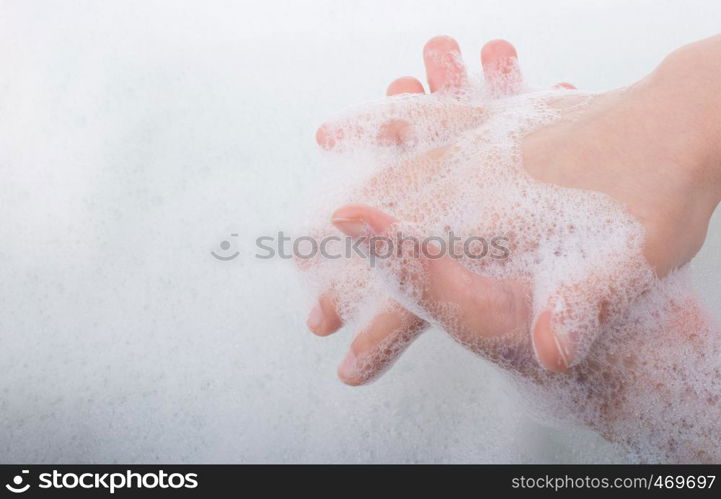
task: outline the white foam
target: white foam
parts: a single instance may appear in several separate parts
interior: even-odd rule
[[[705,399],[720,392],[717,380],[718,357],[699,352],[721,352],[708,333],[709,323],[694,306],[677,307],[677,302],[691,303],[691,292],[680,273],[659,282],[643,256],[644,227],[612,199],[598,192],[570,189],[536,181],[523,169],[521,138],[559,118],[553,102],[569,92],[538,92],[494,100],[478,88],[456,100],[447,96],[401,97],[353,111],[362,118],[356,128],[351,114],[336,125],[356,130],[335,147],[331,161],[339,164],[363,159],[369,175],[359,186],[336,191],[333,204],[322,203],[319,212],[331,213],[340,203],[363,203],[380,209],[409,224],[404,233],[445,237],[450,230],[460,237],[505,235],[510,241],[510,259],[460,258],[461,263],[478,274],[497,279],[517,279],[531,283],[533,315],[550,306],[556,318],[555,328],[565,344],[575,344],[575,368],[563,376],[542,369],[535,358],[528,329],[498,338],[478,339],[472,331],[449,330],[452,336],[481,355],[501,363],[524,390],[531,410],[545,421],[560,421],[594,428],[618,443],[637,460],[660,461],[718,459],[718,448],[703,441],[719,429],[704,416]],[[364,258],[319,261],[310,273],[316,293],[332,288],[337,290],[339,315],[354,329],[360,329],[386,300],[396,299],[424,319],[441,326],[414,302],[421,289],[407,289],[414,281],[394,279],[408,259],[376,262],[374,273]],[[376,132],[387,122],[406,118],[413,126],[411,146],[395,147],[378,143]],[[691,315],[697,323],[699,351],[679,350],[680,318]],[[363,371],[381,356],[396,353],[379,348],[358,363]],[[575,93],[575,106],[583,106],[594,97]],[[335,230],[328,225],[321,232],[332,234]],[[655,385],[666,387],[662,396]],[[440,127],[444,133],[431,133]]]
[[[0,20],[0,245],[2,286],[0,290],[0,445],[4,462],[268,462],[347,463],[370,462],[592,462],[623,459],[590,433],[548,429],[524,417],[497,371],[437,332],[426,332],[386,377],[367,389],[351,390],[335,380],[335,367],[347,348],[352,330],[319,340],[304,329],[306,290],[296,285],[291,264],[253,259],[255,238],[293,227],[291,217],[326,220],[301,211],[302,200],[368,173],[364,164],[352,163],[345,169],[324,169],[316,159],[315,126],[349,102],[381,95],[386,82],[400,74],[422,75],[421,46],[435,32],[447,32],[459,39],[469,68],[478,67],[477,49],[491,36],[504,35],[518,47],[524,71],[537,82],[550,85],[565,78],[584,89],[610,89],[633,80],[676,46],[718,31],[721,3],[714,0],[694,0],[682,11],[673,3],[656,2],[651,22],[647,2],[561,2],[558,8],[523,0],[487,3],[480,14],[478,0],[391,2],[280,1],[256,2],[142,0],[125,2],[3,2]],[[718,286],[721,218],[717,216],[697,264],[708,303],[721,308]],[[230,262],[218,262],[208,252],[235,232],[241,256]]]

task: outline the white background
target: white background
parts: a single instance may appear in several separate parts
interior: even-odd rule
[[[315,196],[328,172],[317,158],[313,137],[316,125],[347,105],[380,97],[391,78],[406,74],[423,75],[421,47],[430,36],[447,33],[458,38],[469,65],[477,68],[480,45],[491,38],[506,38],[517,46],[527,81],[541,88],[565,79],[588,91],[627,85],[651,70],[670,50],[718,31],[721,8],[719,1],[346,1],[136,1],[0,1],[0,462],[400,462],[611,461],[620,459],[601,439],[581,431],[547,428],[527,418],[495,370],[436,331],[424,335],[381,381],[359,389],[347,388],[335,379],[335,367],[352,339],[348,330],[328,339],[317,339],[304,329],[309,300],[288,262],[262,262],[254,258],[256,236],[291,229],[303,216],[304,201]],[[721,298],[714,284],[720,275],[721,221],[715,220],[708,243],[694,264],[706,301],[718,310]],[[231,234],[241,256],[225,264],[208,253]]]

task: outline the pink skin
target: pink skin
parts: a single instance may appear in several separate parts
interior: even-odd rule
[[[460,48],[455,40],[446,36],[438,36],[428,41],[423,50],[429,93],[441,93],[452,94],[467,85],[467,73],[461,58]],[[492,95],[501,96],[518,93],[520,84],[522,80],[515,49],[509,42],[502,40],[495,40],[485,44],[481,51],[481,63],[487,85]],[[332,150],[358,132],[352,119],[338,122],[330,122],[323,125],[316,131],[316,141],[323,149]],[[376,132],[377,143],[381,146],[404,146],[412,136],[412,118],[387,121]],[[404,76],[393,81],[387,88],[386,96],[394,96],[404,94],[413,94],[422,95],[426,93],[422,83],[414,77]],[[438,115],[434,107],[420,111],[434,116],[439,123],[443,121],[446,128],[456,128],[461,131],[478,125],[482,119],[481,114],[476,121],[463,122],[458,120],[467,120],[467,112],[448,115]],[[574,89],[573,85],[563,82],[555,86],[559,88]],[[414,111],[418,111],[419,103],[414,103]]]
[[[615,327],[624,334],[599,337],[586,360],[568,369],[576,353],[573,345],[560,343],[554,329],[562,326],[547,305],[536,318],[531,315],[529,282],[497,281],[469,271],[453,258],[427,259],[404,255],[403,266],[380,269],[391,280],[415,284],[398,289],[422,290],[421,295],[403,296],[464,346],[541,387],[574,386],[587,396],[582,405],[592,411],[584,422],[610,440],[635,448],[647,448],[649,435],[664,457],[675,462],[719,462],[717,394],[683,380],[717,379],[718,368],[706,355],[717,347],[718,330],[691,297],[670,297],[667,321],[652,332],[625,324]],[[721,199],[721,101],[716,88],[721,76],[721,35],[683,47],[668,56],[652,74],[627,88],[592,97],[586,106],[578,107],[578,95],[570,93],[548,100],[562,118],[522,138],[523,167],[536,180],[565,187],[601,192],[616,200],[645,227],[643,256],[660,278],[691,260],[703,244],[711,215]],[[346,384],[362,385],[380,374],[426,326],[425,322],[395,302],[390,302],[358,333],[337,372]],[[399,219],[413,221],[413,207],[393,207],[394,216],[370,206],[354,204],[339,208],[332,215],[333,226],[355,240],[373,234],[392,236],[391,229]],[[616,294],[602,299],[594,286],[600,283],[610,290],[629,289],[630,268],[621,261],[621,268],[597,268],[583,281],[569,284],[575,293],[585,293],[584,302],[597,306],[599,323],[604,323],[604,299],[620,302]],[[413,180],[414,168],[432,165],[452,148],[453,144],[415,156],[394,166],[391,175],[364,186],[382,200],[395,181],[401,188]],[[323,337],[342,327],[332,289],[323,293],[308,320],[309,329]],[[484,75],[499,94],[517,89],[515,75],[501,70],[518,65],[483,57]],[[433,61],[444,60],[442,53],[426,59],[431,89],[452,93],[465,74],[449,63],[456,75],[434,75]],[[658,406],[676,404],[668,414],[639,419],[637,397],[647,393]],[[388,91],[420,92],[420,82],[411,78],[395,80]],[[483,54],[515,54],[504,41],[503,52],[484,48]],[[396,134],[397,142],[379,140],[379,146],[402,145],[404,134]],[[457,48],[444,37],[438,47]],[[688,427],[681,442],[676,438],[680,427]],[[574,398],[568,408],[572,414],[578,405]],[[443,116],[438,126],[446,126],[450,117]],[[561,297],[569,288],[555,290]],[[412,129],[412,120],[402,126]],[[455,311],[449,321],[447,310]]]
[[[339,366],[338,373],[341,380],[350,385],[363,384],[373,379],[387,368],[412,340],[428,326],[425,322],[393,301],[357,334],[346,356]],[[452,93],[466,85],[467,77],[457,42],[449,37],[441,36],[431,39],[425,46],[423,52],[428,84],[431,93],[440,92]],[[518,92],[521,80],[515,47],[503,40],[495,40],[485,44],[481,51],[481,62],[486,82],[492,95],[504,96]],[[341,328],[343,323],[335,307],[334,290],[328,290],[319,297],[318,302],[309,315],[307,323],[310,330],[320,336],[328,336]],[[326,149],[333,149],[350,135],[347,131],[353,126],[353,122],[344,122],[339,125],[327,124],[320,127],[316,135],[319,145]],[[384,124],[378,132],[378,142],[382,145],[402,145],[407,131],[411,126],[408,122],[398,120]],[[386,94],[390,96],[402,94],[424,94],[424,87],[418,79],[409,76],[396,79],[389,85]],[[361,376],[353,366],[358,358],[364,358],[369,353],[378,349],[381,344],[393,351],[367,367]],[[558,87],[570,89],[576,88],[567,83],[559,83]],[[475,123],[463,123],[460,128],[469,128]],[[444,124],[453,117],[444,116]]]
[[[568,187],[602,192],[617,200],[645,226],[644,256],[658,276],[662,276],[691,259],[703,244],[710,216],[721,197],[721,175],[717,159],[721,154],[717,145],[720,132],[717,118],[721,108],[712,83],[721,78],[721,69],[712,64],[721,53],[721,36],[683,47],[667,58],[655,72],[631,87],[594,97],[587,107],[577,108],[578,97],[571,95],[553,101],[564,119],[531,134],[523,140],[524,165],[529,174],[541,181]],[[564,325],[550,313],[552,304],[529,323],[529,303],[517,298],[526,294],[523,283],[504,283],[470,286],[477,278],[468,276],[464,290],[474,289],[483,296],[506,298],[503,310],[511,314],[517,329],[531,329],[537,356],[543,367],[561,373],[569,368],[576,355],[576,345],[562,341],[555,332]],[[396,304],[358,334],[339,372],[341,379],[350,384],[362,384],[370,379],[386,365],[364,366],[362,379],[347,369],[354,359],[369,357],[374,350],[386,348],[397,356],[423,327],[423,322]],[[598,320],[603,321],[607,300],[616,300],[596,293],[594,286],[599,283],[610,289],[630,289],[624,280],[633,278],[626,270],[598,268],[585,282],[569,283],[551,298],[588,291],[588,300],[596,301]],[[318,334],[330,334],[342,325],[334,308],[333,292],[323,294],[308,326]],[[333,223],[347,234],[349,225],[369,223],[369,218],[381,216],[369,207],[353,206],[353,216],[344,213]],[[481,321],[469,310],[470,319],[464,329],[483,337],[500,333],[497,328],[480,327]],[[426,163],[444,155],[442,147],[419,158]],[[415,167],[412,159],[398,171]],[[436,78],[431,85],[438,88],[444,80]],[[463,76],[456,75],[448,81],[463,81]],[[454,296],[448,295],[444,302],[454,302]],[[505,68],[510,65],[495,63],[493,67]],[[388,360],[393,356],[377,356]]]

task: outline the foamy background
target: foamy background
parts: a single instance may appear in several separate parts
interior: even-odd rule
[[[370,2],[366,1],[258,2],[55,2],[0,1],[0,461],[235,462],[390,462],[611,461],[620,459],[602,440],[585,432],[544,428],[525,417],[494,369],[437,332],[426,333],[382,380],[358,390],[341,385],[334,369],[352,339],[347,331],[327,339],[314,338],[304,327],[308,301],[291,264],[253,259],[255,237],[290,229],[304,216],[298,211],[332,175],[317,158],[313,138],[316,125],[346,105],[380,97],[390,79],[403,74],[423,75],[420,51],[425,39],[443,32],[458,38],[469,66],[476,66],[480,46],[488,39],[502,37],[515,43],[528,81],[542,87],[565,79],[586,90],[604,90],[632,82],[653,68],[665,54],[682,44],[716,33],[721,6],[717,1],[558,1]],[[715,285],[721,275],[721,218],[715,217],[706,246],[694,264],[704,298],[715,310],[721,308],[721,295]],[[231,232],[240,234],[234,241],[241,256],[224,264],[209,255]]]

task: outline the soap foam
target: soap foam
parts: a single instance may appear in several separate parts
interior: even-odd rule
[[[495,279],[518,279],[530,283],[534,316],[549,305],[558,319],[557,329],[576,349],[577,366],[566,374],[554,374],[538,366],[528,330],[511,332],[503,337],[477,339],[471,332],[449,331],[458,341],[504,368],[527,396],[529,409],[543,420],[590,426],[618,444],[639,461],[693,461],[718,460],[718,423],[710,424],[704,411],[719,402],[719,341],[713,338],[711,322],[697,306],[683,270],[659,281],[642,255],[644,228],[616,202],[602,193],[570,189],[535,181],[523,168],[520,140],[531,132],[561,118],[553,103],[568,91],[536,92],[493,100],[479,85],[465,95],[401,96],[355,110],[325,128],[332,141],[334,168],[365,168],[358,187],[340,188],[325,197],[316,211],[324,217],[342,203],[362,203],[378,208],[401,220],[407,233],[444,237],[450,231],[461,238],[502,235],[511,243],[509,259],[465,258],[458,260],[471,271]],[[332,288],[342,320],[354,330],[359,330],[380,310],[397,300],[427,321],[438,324],[410,299],[421,290],[400,289],[395,281],[399,260],[380,261],[375,270],[361,257],[314,261],[307,278],[316,295]],[[361,371],[385,356],[389,361],[411,340],[411,336],[384,346],[357,362]],[[405,144],[398,146],[379,140],[378,131],[390,123],[404,122]],[[313,230],[315,237],[339,234],[330,224]],[[594,97],[575,92],[577,106],[583,106]],[[604,323],[599,323],[599,303],[603,303]],[[446,312],[450,320],[455,312],[451,307]]]

